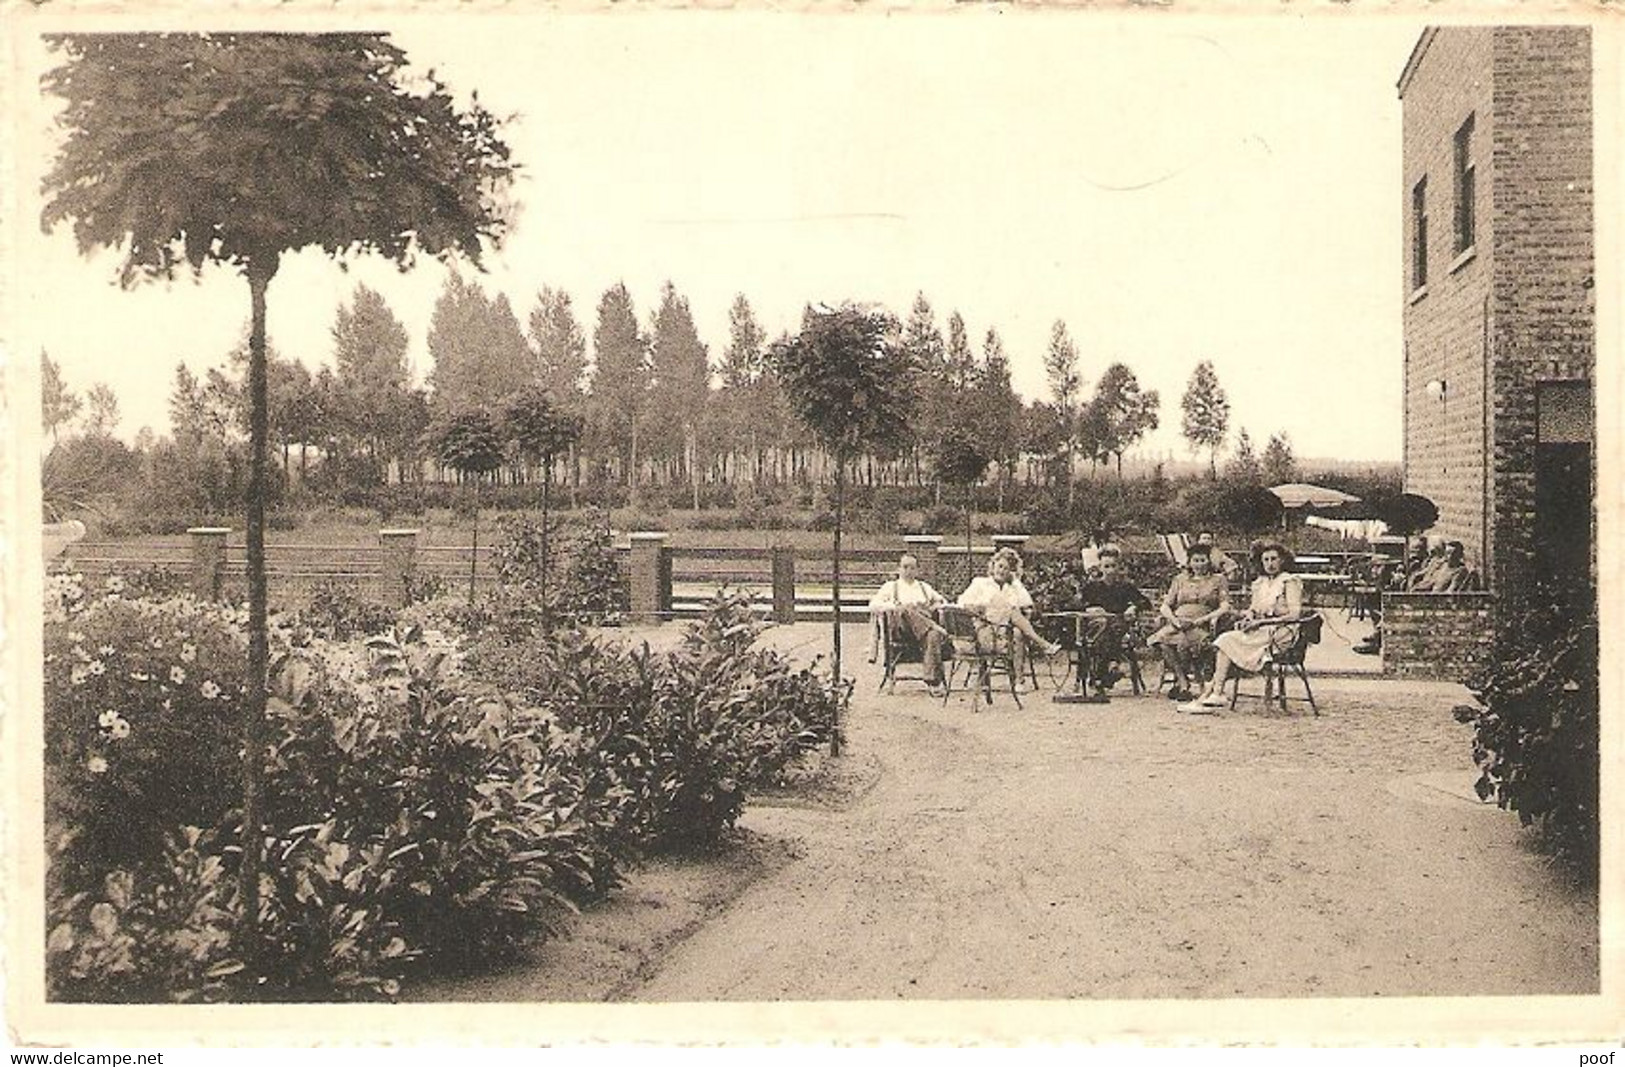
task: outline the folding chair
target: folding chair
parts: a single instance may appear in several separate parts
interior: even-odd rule
[[[1012,698],[1019,709],[1022,705],[1017,687],[1017,673],[1014,660],[1014,629],[1008,624],[993,624],[972,610],[955,606],[939,608],[938,620],[947,630],[943,701],[945,705],[952,694],[954,680],[962,664],[965,668],[966,685],[971,684],[972,677],[986,704],[992,705],[992,676],[998,672],[1005,675]]]
[[[1319,713],[1312,692],[1304,663],[1308,647],[1320,642],[1323,619],[1317,612],[1297,620],[1273,624],[1270,632],[1273,639],[1278,638],[1283,645],[1280,650],[1268,654],[1259,672],[1241,672],[1236,679],[1230,705],[1233,710],[1241,693],[1241,678],[1262,675],[1265,683],[1262,698],[1267,705],[1277,700],[1282,711],[1287,711],[1286,680],[1289,672],[1296,674],[1304,686],[1305,696],[1301,699],[1308,702],[1317,718]]]

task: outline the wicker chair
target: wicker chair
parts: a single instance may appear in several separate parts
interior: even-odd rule
[[[1316,716],[1318,712],[1305,666],[1305,659],[1309,646],[1319,643],[1324,619],[1316,612],[1296,620],[1271,624],[1272,637],[1279,636],[1283,646],[1280,650],[1267,655],[1260,672],[1239,672],[1229,707],[1234,708],[1241,694],[1241,682],[1244,677],[1262,676],[1265,682],[1262,697],[1266,704],[1277,701],[1283,713],[1288,710],[1288,697],[1286,693],[1286,680],[1289,673],[1295,674],[1303,685],[1305,697],[1290,699],[1307,701]]]
[[[974,684],[987,704],[992,705],[993,675],[1004,674],[1011,696],[1018,708],[1022,706],[1018,690],[1014,648],[1014,629],[1008,624],[994,624],[975,612],[965,608],[948,606],[939,609],[938,620],[948,632],[946,645],[944,705],[952,694],[955,679],[963,665],[966,685]]]

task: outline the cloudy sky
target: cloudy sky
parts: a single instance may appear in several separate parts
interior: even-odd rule
[[[725,344],[728,304],[743,291],[771,334],[794,326],[807,300],[874,299],[903,314],[922,290],[943,319],[958,308],[977,343],[991,325],[1003,335],[1019,392],[1045,396],[1042,356],[1053,320],[1064,319],[1078,345],[1087,386],[1115,359],[1163,394],[1162,426],[1147,446],[1181,453],[1178,400],[1197,361],[1211,358],[1232,398],[1234,425],[1261,439],[1284,430],[1300,455],[1397,460],[1400,453],[1400,110],[1394,85],[1422,25],[1415,18],[1107,16],[1084,12],[974,10],[942,13],[752,14],[705,12],[390,17],[388,27],[413,59],[512,119],[507,135],[523,170],[517,225],[483,281],[506,292],[523,317],[543,284],[570,291],[589,336],[598,295],[623,279],[645,316],[668,278],[688,297],[714,357]],[[245,330],[247,285],[225,270],[121,292],[114,255],[80,257],[67,231],[42,236],[30,221],[17,232],[26,273],[19,353],[47,349],[76,389],[104,380],[119,392],[126,438],[143,426],[166,430],[165,396],[177,361],[199,370],[221,361]],[[330,362],[333,313],[361,280],[381,290],[408,328],[419,378],[431,367],[424,337],[445,269],[430,262],[403,276],[386,263],[358,261],[347,272],[315,254],[289,258],[269,293],[272,344],[314,366]],[[21,185],[24,220],[39,218],[31,193],[51,156],[48,101],[16,113],[33,146]],[[25,86],[49,55],[25,49]]]

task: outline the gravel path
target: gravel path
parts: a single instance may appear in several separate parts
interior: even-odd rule
[[[880,765],[877,783],[842,809],[751,806],[742,824],[759,836],[794,840],[794,857],[768,873],[616,996],[636,1001],[943,998],[1136,998],[1558,994],[1595,992],[1599,980],[1595,897],[1572,891],[1530,846],[1513,816],[1472,799],[1468,733],[1449,714],[1465,694],[1456,686],[1341,679],[1317,683],[1323,715],[1283,717],[1252,706],[1216,717],[1181,716],[1162,698],[1118,698],[1110,706],[1056,705],[1039,696],[1018,712],[1006,695],[976,714],[965,697],[943,706],[906,682],[895,695],[874,696],[875,669],[859,662],[851,751]],[[803,642],[805,627],[773,635],[786,646]]]

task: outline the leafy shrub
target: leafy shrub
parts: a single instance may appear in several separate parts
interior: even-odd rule
[[[582,519],[568,548],[566,571],[562,585],[563,606],[568,609],[567,614],[579,624],[617,625],[630,610],[630,590],[620,565],[620,555],[614,546],[607,513],[591,508]]]
[[[303,654],[314,681],[286,693],[279,740],[272,746],[270,820],[285,830],[282,904],[331,909],[336,902],[365,917],[319,912],[286,924],[311,943],[284,948],[289,958],[331,958],[328,941],[351,922],[359,923],[352,983],[381,974],[379,963],[403,959],[403,951],[454,967],[502,957],[536,936],[556,933],[577,899],[612,878],[598,868],[614,863],[597,842],[596,810],[555,748],[551,718],[517,709],[503,696],[468,679],[450,645],[413,632],[395,632],[368,637],[362,653],[353,647],[317,648]],[[392,949],[397,936],[407,948]]]
[[[216,1000],[224,997],[229,979],[244,969],[231,952],[236,909],[235,886],[218,851],[214,836],[192,826],[166,841],[162,861],[139,876],[124,868],[111,869],[96,889],[67,893],[56,876],[62,866],[53,860],[47,882],[47,916],[46,967],[49,987],[59,999],[110,1002]],[[57,844],[57,854],[71,844],[71,830]]]
[[[1473,756],[1482,773],[1475,787],[1481,799],[1493,796],[1501,808],[1517,812],[1522,825],[1539,827],[1550,846],[1593,881],[1597,875],[1599,839],[1599,736],[1598,629],[1593,609],[1576,611],[1575,600],[1546,595],[1516,607],[1501,625],[1489,664],[1468,683],[1479,704],[1457,706],[1455,719],[1474,728]]]
[[[797,671],[781,654],[753,647],[762,626],[747,596],[724,593],[688,631],[680,647],[660,657],[644,649],[626,655],[608,644],[571,633],[509,645],[493,640],[477,642],[470,655],[469,669],[497,687],[536,702],[582,739],[589,794],[620,798],[611,813],[616,840],[636,847],[662,849],[706,845],[718,839],[736,820],[749,790],[776,781],[795,759],[828,739],[848,691],[834,689],[810,667]]]
[[[45,757],[48,824],[78,829],[57,859],[65,893],[94,888],[108,867],[135,867],[146,858],[162,854],[164,834],[183,825],[213,827],[238,789],[237,759],[246,649],[240,614],[230,609],[181,597],[157,602],[124,599],[117,591],[86,597],[81,578],[71,575],[51,579],[44,635]]]
[[[393,625],[393,614],[388,608],[364,599],[349,585],[327,579],[316,586],[305,609],[299,615],[299,621],[321,637],[343,641],[355,636],[380,633]]]

